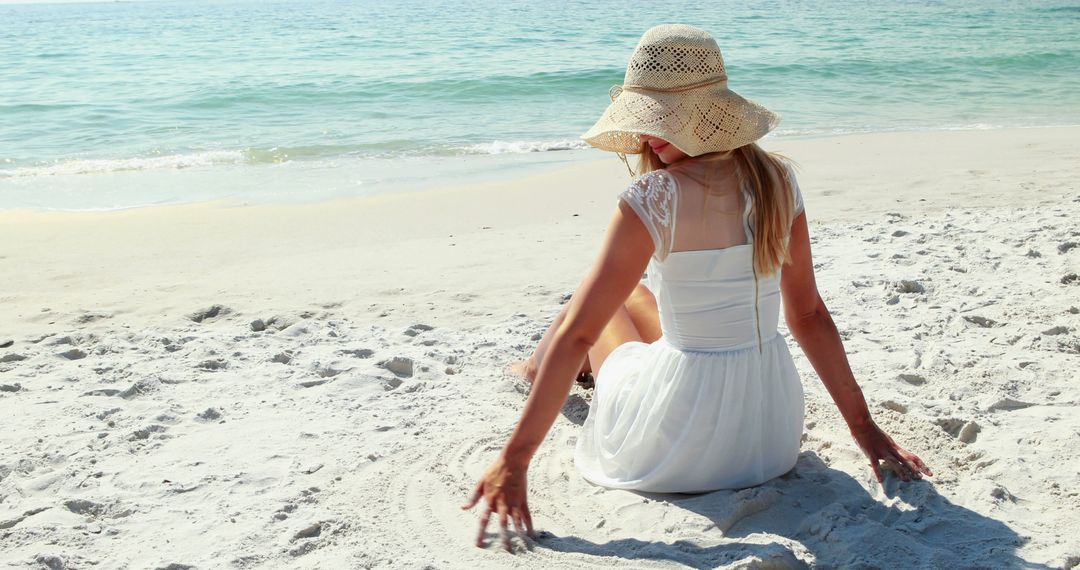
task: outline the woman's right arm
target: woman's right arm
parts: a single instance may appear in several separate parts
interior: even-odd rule
[[[793,222],[789,244],[789,262],[782,267],[781,288],[785,317],[789,329],[829,392],[859,446],[868,457],[878,480],[883,480],[879,460],[905,480],[933,474],[921,460],[898,445],[873,422],[861,390],[852,373],[839,333],[825,304],[817,290],[805,213],[801,213]]]
[[[493,513],[498,513],[505,546],[509,549],[508,520],[532,534],[532,522],[527,503],[527,471],[529,463],[557,417],[588,351],[615,313],[635,288],[655,248],[652,238],[642,221],[626,202],[622,200],[612,219],[599,256],[590,272],[572,297],[565,318],[554,333],[548,352],[541,360],[536,379],[517,425],[502,451],[478,482],[471,497],[462,508],[471,509],[482,497],[487,505],[482,514],[476,544],[482,547],[488,522]]]

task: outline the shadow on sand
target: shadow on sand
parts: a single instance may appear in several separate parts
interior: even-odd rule
[[[900,498],[893,507],[878,501],[847,473],[827,467],[814,452],[805,451],[792,471],[760,486],[736,491],[719,491],[698,495],[636,493],[670,508],[682,508],[712,520],[697,542],[685,541],[665,542],[623,538],[598,544],[573,536],[542,535],[535,546],[551,550],[625,559],[627,568],[635,567],[633,561],[669,561],[693,568],[711,568],[741,562],[753,567],[778,568],[1017,568],[1051,568],[1025,561],[1015,553],[1025,540],[1003,523],[951,503],[928,482],[903,483],[892,477],[886,480],[886,495],[891,499]]]

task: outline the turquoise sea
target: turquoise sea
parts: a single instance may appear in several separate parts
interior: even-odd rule
[[[722,46],[733,88],[784,115],[778,137],[893,130],[964,129],[1080,124],[1080,3],[1067,1],[810,2],[669,0],[661,3],[584,0],[557,3],[508,0],[306,0],[152,0],[91,3],[0,3],[0,208],[104,209],[221,198],[246,201],[303,200],[397,190],[485,177],[594,156],[577,138],[603,110],[642,31],[660,22],[684,22],[710,30]]]

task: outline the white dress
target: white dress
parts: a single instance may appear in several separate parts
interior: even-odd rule
[[[742,243],[725,248],[689,251],[671,251],[679,215],[680,183],[691,184],[673,168],[640,176],[618,197],[631,206],[651,233],[657,249],[647,268],[646,284],[656,297],[663,336],[655,343],[630,342],[616,348],[597,372],[593,400],[575,450],[575,464],[587,480],[606,487],[654,492],[697,492],[753,486],[788,472],[797,461],[804,418],[803,389],[784,338],[777,331],[780,304],[779,273],[768,277],[757,276],[752,265],[751,197],[743,186]],[[802,209],[802,199],[792,171],[787,172],[794,201],[794,218]]]

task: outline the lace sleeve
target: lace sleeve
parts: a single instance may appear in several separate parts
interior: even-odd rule
[[[785,162],[785,177],[790,186],[793,200],[792,216],[792,220],[798,217],[804,210],[804,203],[799,184],[795,175],[794,168],[792,164]]]
[[[675,182],[671,174],[663,170],[657,170],[636,178],[627,189],[620,193],[619,199],[626,202],[635,212],[649,231],[654,243],[654,257],[662,261],[671,250],[673,240],[677,207],[677,194]]]

